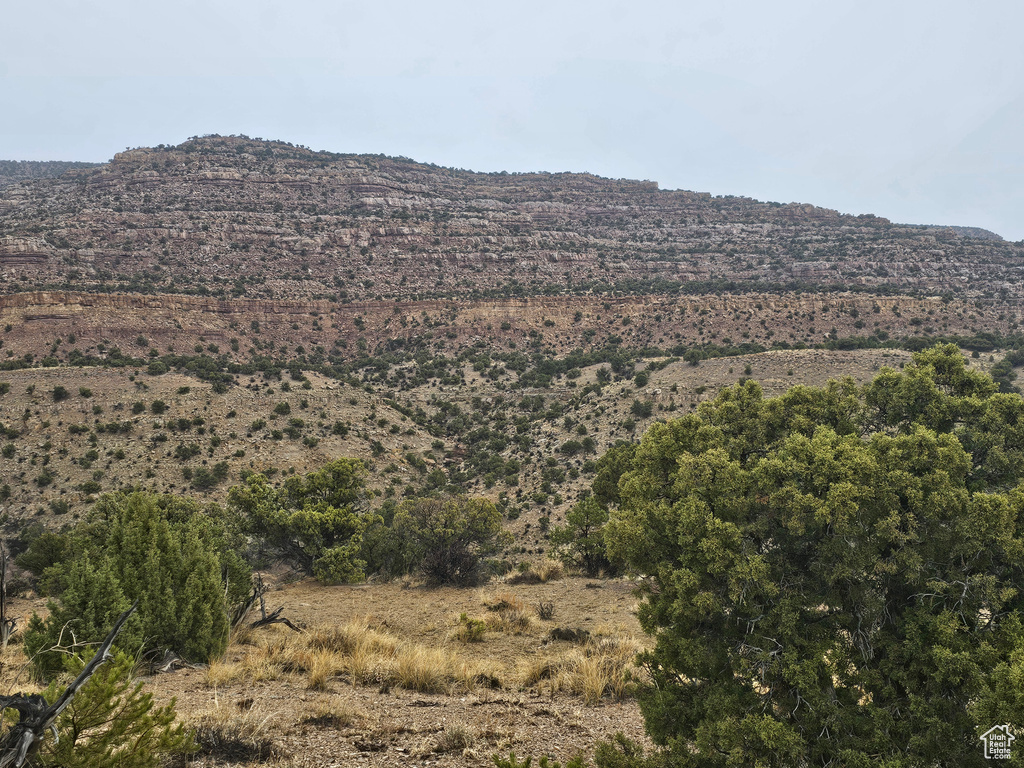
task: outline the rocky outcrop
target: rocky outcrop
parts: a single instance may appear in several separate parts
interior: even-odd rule
[[[0,271],[6,267],[23,266],[40,267],[52,254],[52,250],[42,239],[27,237],[0,237]]]
[[[582,173],[482,174],[385,157],[329,154],[284,144],[233,137],[205,137],[176,146],[126,151],[104,166],[68,171],[63,177],[21,183],[0,194],[0,237],[43,245],[0,253],[0,291],[12,292],[38,288],[237,297],[271,300],[405,301],[432,298],[477,298],[623,291],[645,293],[732,291],[865,289],[875,293],[953,294],[961,297],[1020,296],[1022,247],[966,228],[901,226],[875,216],[850,216],[804,204],[776,204],[693,192],[660,190],[655,182],[605,179]]]
[[[605,179],[583,173],[482,174],[385,157],[329,154],[281,143],[234,137],[204,137],[177,146],[128,150],[104,166],[70,169],[59,178],[23,181],[0,191],[0,317],[7,331],[3,355],[67,355],[67,338],[94,355],[118,345],[125,352],[208,349],[244,359],[273,345],[313,359],[405,344],[450,348],[497,344],[532,350],[563,350],[610,343],[667,349],[690,343],[817,343],[834,336],[1015,332],[1020,326],[1024,247],[966,228],[902,226],[875,216],[847,216],[829,209],[659,188],[655,182]]]

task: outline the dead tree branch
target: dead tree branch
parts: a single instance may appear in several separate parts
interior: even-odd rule
[[[7,574],[8,556],[6,548],[0,544],[0,650],[5,650],[16,629],[17,620],[8,618],[7,613]]]
[[[297,632],[303,632],[300,628],[292,623],[288,618],[279,615],[284,608],[280,607],[268,615],[265,610],[262,610],[262,617],[250,624],[251,628],[256,628],[273,624],[280,623]]]
[[[253,578],[253,590],[250,596],[242,603],[235,607],[231,616],[231,626],[233,630],[245,621],[258,600],[260,609],[260,618],[250,623],[250,628],[256,628],[278,623],[282,624],[297,632],[303,631],[288,619],[280,615],[284,607],[279,607],[268,615],[265,604],[265,595],[268,590],[264,583],[260,574],[255,574]]]
[[[95,672],[110,656],[110,649],[116,637],[124,625],[137,608],[137,602],[120,616],[94,656],[53,705],[49,705],[41,695],[26,695],[21,693],[10,696],[0,696],[0,711],[10,708],[19,712],[19,722],[14,725],[0,744],[0,768],[22,768],[29,756],[39,749],[47,731],[52,731],[57,739],[56,720],[72,700],[74,696],[88,681]]]

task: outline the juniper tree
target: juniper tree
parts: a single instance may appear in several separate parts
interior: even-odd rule
[[[156,707],[152,695],[142,690],[142,683],[133,680],[134,658],[117,652],[112,659],[98,669],[78,692],[56,722],[57,739],[47,738],[31,765],[41,768],[160,768],[170,756],[187,754],[195,749],[193,738],[180,723],[176,723],[174,702]],[[61,693],[60,686],[52,685],[44,694],[49,702],[55,700]],[[76,671],[83,663],[76,659],[71,664],[71,671]]]
[[[817,389],[798,387],[778,398],[764,399],[756,382],[731,387],[691,415],[649,428],[617,485],[620,504],[611,514],[607,537],[611,552],[648,577],[638,618],[657,643],[643,658],[652,679],[640,701],[648,731],[664,751],[652,763],[710,766],[748,765],[949,766],[983,765],[978,734],[997,723],[1024,725],[1024,697],[1012,681],[1024,680],[1024,486],[1024,399],[1000,392],[987,376],[968,368],[955,346],[918,353],[904,372],[885,370],[862,390],[848,380]],[[618,756],[616,766],[640,763]]]
[[[359,556],[363,531],[370,519],[364,512],[366,470],[358,459],[340,458],[305,476],[289,478],[282,489],[274,489],[263,474],[250,475],[242,485],[232,488],[229,494],[229,505],[244,520],[250,532],[258,536],[290,562],[326,583],[343,583],[364,579],[365,562]]]
[[[455,496],[447,497],[407,499],[395,511],[392,528],[402,545],[406,562],[411,567],[418,567],[429,580],[435,583],[474,583],[480,576],[484,558],[497,552],[510,538],[502,528],[500,511],[487,499]]]
[[[43,580],[55,593],[47,620],[34,616],[25,635],[26,650],[44,674],[60,670],[65,655],[47,649],[97,641],[120,613],[136,599],[140,608],[118,637],[120,648],[170,650],[193,661],[205,661],[224,652],[228,631],[227,602],[245,596],[249,587],[248,569],[233,550],[216,507],[201,508],[187,500],[138,492],[103,496],[85,522],[67,536],[67,559],[47,567]]]
[[[604,536],[604,528],[609,516],[608,510],[595,497],[591,496],[578,502],[567,512],[565,525],[552,528],[549,537],[556,557],[568,566],[577,567],[589,576],[596,576],[603,570],[608,571],[612,569],[612,565],[608,559]]]

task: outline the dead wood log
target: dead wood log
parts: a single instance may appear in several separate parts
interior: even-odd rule
[[[137,608],[137,601],[119,617],[93,657],[52,706],[48,705],[44,697],[36,694],[26,695],[21,693],[10,696],[0,696],[0,712],[9,708],[19,712],[19,722],[14,725],[0,744],[0,768],[22,768],[28,758],[37,751],[43,740],[47,731],[51,731],[57,739],[56,720],[72,700],[74,696],[88,681],[95,672],[110,656],[110,649],[116,637],[124,625]]]
[[[159,661],[154,663],[151,668],[154,673],[168,673],[176,671],[179,669],[204,669],[208,668],[208,664],[198,663],[192,663],[183,659],[171,650],[166,650],[163,656]]]
[[[250,623],[250,628],[256,628],[279,623],[284,625],[297,632],[303,631],[288,619],[280,615],[284,607],[279,607],[268,615],[265,604],[265,595],[268,590],[264,583],[260,574],[255,574],[253,580],[253,591],[245,601],[234,608],[231,617],[231,626],[233,630],[244,622],[257,602],[259,603],[260,613],[260,618]]]
[[[7,616],[7,573],[8,555],[5,547],[0,546],[0,650],[5,650],[16,629],[17,619],[12,619]]]
[[[250,628],[256,628],[273,624],[280,623],[297,632],[302,632],[302,630],[285,617],[280,616],[283,607],[280,607],[268,615],[265,610],[262,610],[262,617],[251,623]]]

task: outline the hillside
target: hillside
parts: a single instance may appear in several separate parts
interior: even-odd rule
[[[882,340],[910,335],[1008,333],[1019,328],[1023,247],[971,228],[900,226],[874,216],[847,217],[826,209],[660,189],[652,182],[609,180],[583,174],[481,174],[384,157],[329,154],[286,144],[235,137],[204,137],[173,147],[126,151],[104,166],[69,171],[59,178],[20,182],[0,192],[0,312],[7,358],[68,360],[73,351],[103,360],[114,347],[122,353],[189,353],[200,344],[239,362],[262,354],[318,363],[407,347],[463,351],[477,344],[528,347],[553,353],[618,344],[628,348],[756,344],[815,344],[852,336]]]
[[[600,456],[620,442],[637,440],[652,422],[691,413],[726,387],[752,379],[769,395],[846,376],[859,385],[940,339],[960,343],[973,369],[992,371],[1007,390],[1024,355],[1024,246],[971,227],[910,226],[808,206],[658,189],[658,184],[566,173],[482,174],[382,156],[339,155],[244,137],[202,137],[174,147],[128,150],[102,166],[0,165],[0,532],[13,553],[43,531],[79,522],[102,493],[138,488],[220,504],[249,473],[263,472],[274,486],[346,455],[366,463],[372,507],[383,515],[403,498],[435,493],[482,495],[495,501],[513,541],[494,562],[501,576],[478,588],[427,588],[411,579],[325,587],[271,559],[260,564],[276,606],[308,630],[240,630],[223,659],[147,678],[158,701],[177,697],[180,720],[201,730],[199,766],[225,765],[491,765],[494,753],[569,756],[619,732],[645,740],[632,683],[648,674],[634,656],[651,638],[639,636],[633,580],[568,578],[551,562],[551,532],[596,478]],[[6,684],[24,689],[22,648],[13,644],[2,657]],[[47,602],[26,588],[10,609],[23,623]]]
[[[878,217],[658,188],[657,184],[565,173],[483,174],[386,157],[333,154],[243,137],[203,137],[172,147],[130,150],[103,166],[66,169],[60,177],[23,180],[0,189],[0,369],[0,420],[5,434],[0,483],[10,533],[27,522],[80,514],[96,493],[133,485],[218,498],[247,471],[305,472],[340,454],[368,461],[383,499],[433,489],[484,494],[501,502],[525,556],[544,552],[544,532],[590,482],[595,458],[617,440],[636,438],[649,421],[689,409],[740,378],[758,378],[769,392],[848,373],[861,381],[936,336],[954,337],[989,357],[999,344],[1020,346],[1022,246],[970,228],[900,226]]]
[[[59,161],[18,161],[0,160],[0,187],[15,183],[24,180],[32,179],[55,178],[60,176],[68,170],[95,167],[98,163]]]

